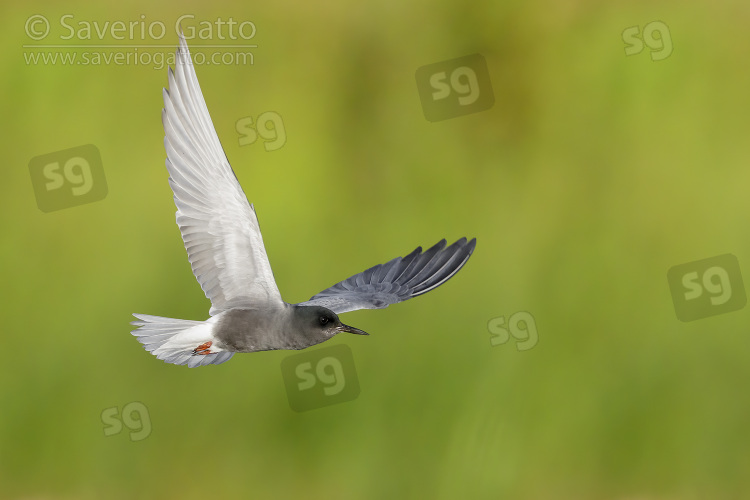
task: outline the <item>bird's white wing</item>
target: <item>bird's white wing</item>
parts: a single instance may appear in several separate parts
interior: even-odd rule
[[[375,266],[351,277],[315,295],[309,300],[297,305],[304,306],[323,306],[338,314],[360,309],[379,309],[423,294],[443,284],[461,269],[474,251],[476,238],[467,242],[466,238],[462,238],[446,248],[446,240],[442,240],[423,253],[420,246],[407,256],[396,258],[386,263]]]
[[[169,90],[163,90],[164,106],[162,120],[165,132],[166,164],[177,210],[176,217],[194,274],[212,305],[210,312],[212,316],[225,309],[238,306],[282,301],[267,257],[254,207],[250,205],[227,159],[214,128],[198,82],[184,36],[180,34],[174,72],[169,68]]]

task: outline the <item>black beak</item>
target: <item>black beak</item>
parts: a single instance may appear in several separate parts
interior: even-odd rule
[[[340,332],[344,332],[361,335],[369,335],[368,333],[362,330],[343,324],[342,324],[340,328],[339,329]]]

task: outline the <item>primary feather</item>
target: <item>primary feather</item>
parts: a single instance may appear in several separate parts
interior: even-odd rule
[[[384,308],[392,304],[404,301],[430,291],[444,283],[463,267],[473,252],[476,244],[475,238],[467,242],[466,238],[461,238],[445,249],[446,239],[442,240],[423,253],[421,246],[405,257],[398,257],[384,264],[377,265],[340,282],[317,294],[309,300],[298,305],[316,305],[325,307],[339,314],[360,309],[375,309]]]
[[[169,90],[163,90],[164,106],[162,117],[165,133],[166,164],[177,210],[176,217],[194,274],[212,305],[209,315],[213,315],[232,307],[270,302],[282,303],[264,246],[256,213],[248,201],[226,157],[213,125],[195,73],[185,39],[182,33],[174,71],[169,70]]]

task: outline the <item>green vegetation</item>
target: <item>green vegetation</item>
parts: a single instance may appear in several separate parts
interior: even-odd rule
[[[62,8],[35,0],[0,7],[0,83],[4,176],[0,185],[2,293],[0,424],[0,499],[368,498],[646,500],[750,498],[750,399],[747,395],[750,308],[688,322],[676,319],[666,272],[674,266],[731,252],[750,274],[749,66],[745,3],[665,2],[600,5],[594,2],[378,3],[277,4],[217,1],[201,8],[173,1],[167,8],[147,2],[112,7],[74,2]],[[186,13],[185,27],[220,18],[255,22],[253,63],[198,65],[198,77],[224,149],[260,219],[271,264],[285,300],[295,303],[360,270],[444,238],[478,237],[477,251],[463,271],[430,295],[380,311],[357,311],[341,319],[372,334],[368,337],[340,335],[327,344],[348,344],[353,353],[362,393],[353,401],[297,414],[289,408],[280,367],[287,351],[240,355],[223,365],[192,369],[165,364],[146,353],[129,332],[132,312],[205,320],[209,306],[191,272],[177,227],[164,161],[161,88],[167,85],[167,69],[141,64],[26,64],[27,43],[176,44],[174,21]],[[490,110],[433,123],[424,118],[414,75],[418,67],[474,53],[485,56],[496,100]],[[93,143],[101,153],[109,193],[102,201],[48,213],[39,211],[27,166],[32,157]],[[162,39],[117,40],[118,31],[88,40],[61,40],[60,16],[72,13],[67,22],[162,21],[168,30]],[[526,310],[535,318],[539,339],[534,348],[519,352],[514,341],[491,347],[488,322]],[[270,111],[281,115],[288,140],[279,150],[266,151],[261,141],[241,146],[236,122]],[[623,30],[664,21],[675,49],[667,59],[652,61],[649,48],[626,57]],[[128,429],[105,437],[102,411],[140,401],[149,411],[150,436],[131,442]],[[45,42],[33,42],[23,28],[34,13],[50,18],[52,33]],[[216,35],[188,43],[196,54],[201,44],[233,43]],[[172,49],[142,48],[148,54]]]

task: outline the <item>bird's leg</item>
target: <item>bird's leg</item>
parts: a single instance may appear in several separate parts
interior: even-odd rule
[[[193,354],[196,355],[204,355],[211,354],[210,349],[210,348],[212,344],[211,340],[206,342],[200,345],[195,349],[193,350]]]

